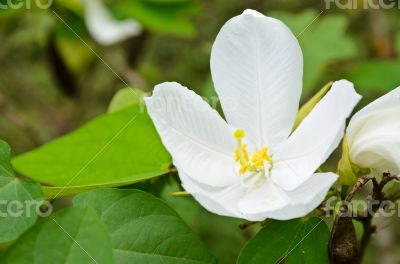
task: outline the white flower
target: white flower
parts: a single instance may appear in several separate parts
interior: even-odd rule
[[[208,210],[218,214],[258,221],[266,218],[289,219],[304,216],[321,203],[330,187],[337,180],[337,175],[332,173],[314,173],[338,145],[344,133],[345,121],[360,98],[350,82],[342,80],[334,83],[332,88],[296,130],[291,134],[300,99],[302,82],[302,54],[297,40],[287,27],[281,22],[252,10],[246,10],[243,14],[229,20],[222,28],[213,46],[211,58],[211,67],[214,84],[222,105],[227,123],[199,96],[177,83],[164,83],[156,86],[152,97],[145,99],[148,111],[159,133],[164,144],[172,156],[174,164],[177,168],[184,188],[200,203]]]
[[[347,129],[347,139],[351,161],[362,168],[376,169],[381,173],[389,170],[393,174],[400,174],[400,86],[398,88],[373,102],[354,115]]]
[[[128,19],[121,21],[114,19],[108,11],[102,2],[102,0],[83,0],[84,5],[85,9],[85,19],[88,30],[90,34],[99,44],[104,45],[111,45],[127,39],[131,37],[139,35],[142,31],[141,25],[136,21],[132,19]]]

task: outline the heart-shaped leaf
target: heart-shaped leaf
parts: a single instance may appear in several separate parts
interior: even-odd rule
[[[126,185],[145,180],[168,173],[171,160],[170,156],[163,146],[150,118],[143,108],[139,104],[116,112],[103,115],[93,120],[79,129],[44,146],[15,158],[13,164],[17,171],[30,178],[50,186],[44,189],[47,198],[55,198],[64,195],[72,195],[90,189],[108,186],[109,187]]]
[[[306,220],[302,219],[295,219],[288,221],[274,221],[268,224],[252,239],[248,243],[244,248],[241,253],[238,260],[238,264],[246,264],[250,263],[255,264],[272,264],[276,263],[297,264],[318,264],[329,263],[328,259],[327,248],[329,236],[329,230],[326,224],[322,219],[314,217]]]
[[[108,264],[113,263],[111,241],[106,228],[101,222],[95,211],[89,207],[75,207],[62,210],[56,213],[52,216],[44,219],[27,232],[17,241],[13,245],[1,258],[1,263],[10,264],[49,263],[65,264],[88,263]]]
[[[12,241],[16,239],[36,222],[38,215],[38,211],[41,204],[43,195],[39,184],[29,181],[21,180],[15,177],[10,162],[10,149],[6,142],[0,140],[0,243],[4,243]]]
[[[162,201],[142,191],[134,190],[100,189],[78,195],[74,200],[74,205],[86,205],[95,208],[101,220],[108,228],[112,239],[114,256],[115,263],[142,263],[185,264],[216,263],[215,259],[207,250],[199,238],[197,238],[179,216],[168,206]]]

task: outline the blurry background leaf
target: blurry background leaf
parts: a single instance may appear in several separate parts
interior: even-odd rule
[[[314,217],[309,219],[295,219],[287,221],[274,221],[266,225],[255,237],[251,239],[241,252],[238,260],[238,264],[245,264],[249,263],[256,264],[269,264],[278,263],[278,260],[285,259],[285,263],[290,264],[304,263],[305,264],[318,264],[329,263],[327,253],[327,249],[329,234],[329,230],[323,219]]]
[[[15,158],[12,163],[19,172],[42,183],[62,187],[65,191],[76,188],[78,192],[86,188],[94,188],[104,186],[118,186],[125,185],[159,176],[168,172],[171,162],[171,158],[163,146],[150,118],[142,107],[138,105],[114,113],[106,114],[95,119],[74,132],[49,143],[44,146]]]
[[[394,89],[400,85],[400,60],[369,60],[371,61],[366,61],[359,64],[355,65],[353,70],[349,73],[348,78],[354,82],[356,86],[362,89],[374,91],[388,92]]]
[[[112,99],[108,108],[108,112],[112,113],[128,107],[134,105],[139,105],[144,108],[145,107],[143,99],[144,95],[145,96],[144,92],[138,89],[129,87],[130,88],[124,88],[118,91]]]
[[[55,41],[56,47],[58,51],[65,63],[68,67],[75,75],[75,76],[79,76],[82,72],[86,71],[90,64],[95,59],[95,54],[89,50],[86,46],[83,46],[81,40],[74,38],[65,37],[61,35],[56,37]]]
[[[86,25],[85,21],[83,16],[69,9],[65,9],[62,13],[59,11],[52,14],[57,23],[55,26],[54,30],[58,36],[73,38],[73,39],[80,40],[77,36],[81,38],[85,36],[87,32]],[[83,42],[81,46],[85,46]]]
[[[88,263],[110,264],[113,263],[111,241],[106,228],[100,221],[95,211],[89,207],[75,207],[62,210],[47,218],[43,219],[36,225],[21,237],[0,259],[2,263],[8,264],[49,263],[61,263],[65,264]]]
[[[136,190],[101,189],[78,195],[74,200],[74,205],[87,205],[94,208],[102,221],[107,227],[111,235],[112,240],[115,263],[168,263],[172,264],[179,263],[216,263],[216,259],[209,253],[199,238],[194,235],[186,224],[181,220],[177,214],[162,201],[144,192]]]
[[[293,14],[281,12],[273,12],[266,14],[280,19],[285,22],[299,40],[303,52],[304,60],[303,95],[307,96],[313,91],[315,91],[328,64],[342,60],[354,57],[357,53],[356,47],[354,41],[348,36],[344,34],[348,26],[348,22],[346,17],[341,15],[327,15],[319,14],[313,10],[308,10],[298,14]]]
[[[191,37],[195,35],[196,29],[190,21],[198,12],[197,4],[193,1],[187,0],[160,1],[138,0],[132,1],[122,0],[117,2],[112,2],[109,7],[113,14],[119,19],[133,18],[140,22],[145,27],[152,31],[160,33],[166,33],[181,36]]]
[[[57,0],[56,3],[57,5],[62,6],[74,12],[83,16],[84,11],[82,3],[82,0]]]
[[[21,180],[14,177],[10,162],[10,148],[5,142],[0,140],[0,210],[1,214],[0,219],[0,243],[10,242],[16,239],[36,222],[38,215],[37,211],[42,202],[42,193],[39,184],[29,181]]]
[[[400,53],[400,33],[396,33],[398,34],[395,34],[395,44],[394,42],[396,54]]]

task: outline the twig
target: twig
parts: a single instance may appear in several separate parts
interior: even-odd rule
[[[253,225],[258,223],[259,222],[250,221],[246,221],[246,222],[239,224],[239,228],[243,230]]]
[[[382,203],[388,199],[383,191],[383,190],[387,183],[393,180],[399,180],[400,177],[397,175],[392,175],[387,172],[383,174],[382,180],[378,183],[375,178],[373,179],[374,185],[372,194],[369,195],[367,200],[368,202],[368,208],[371,208],[371,212],[368,212],[367,215],[362,222],[364,231],[361,239],[359,252],[360,254],[360,261],[364,254],[366,248],[369,243],[371,237],[376,231],[376,226],[372,225],[372,220],[376,213],[381,207]],[[378,201],[378,203],[372,202],[373,201]]]
[[[170,173],[176,174],[178,172],[176,168],[175,167],[171,167],[169,170]]]
[[[259,224],[263,227],[270,223],[273,220],[269,219],[266,219],[260,222],[252,221],[247,221],[243,223],[239,224],[239,228],[243,230],[249,227],[254,225],[255,224],[261,223]]]
[[[369,182],[371,180],[373,180],[375,186],[377,183],[375,177],[371,175],[367,175],[358,179],[358,180],[354,186],[352,188],[346,197],[345,201],[348,202],[350,202],[353,198],[356,192]]]

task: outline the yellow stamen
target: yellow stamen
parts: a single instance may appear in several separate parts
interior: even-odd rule
[[[249,162],[250,159],[247,150],[247,145],[242,143],[242,140],[245,136],[245,131],[243,130],[238,129],[234,134],[235,139],[237,139],[237,146],[234,151],[235,155],[235,161],[240,163],[241,166],[240,173],[243,174],[248,171],[249,168],[251,164]]]
[[[268,151],[268,147],[264,147],[258,151],[254,154],[252,158],[252,162],[254,163],[255,167],[260,167],[264,166],[264,160],[271,164],[272,162],[272,158],[269,156]]]
[[[242,165],[244,164],[241,164],[242,166],[240,170],[239,171],[240,174],[244,174],[245,173],[249,170],[250,166],[250,163],[245,163],[247,164]]]
[[[264,167],[264,161],[268,162],[272,166],[272,159],[268,152],[268,147],[264,147],[255,153],[252,157],[251,162],[248,153],[247,149],[247,145],[242,143],[242,140],[245,136],[245,130],[237,129],[233,136],[237,141],[237,146],[234,151],[234,156],[235,162],[240,163],[241,167],[239,171],[240,174],[243,174],[249,171],[253,171],[255,172],[259,171],[263,172],[262,170]]]

